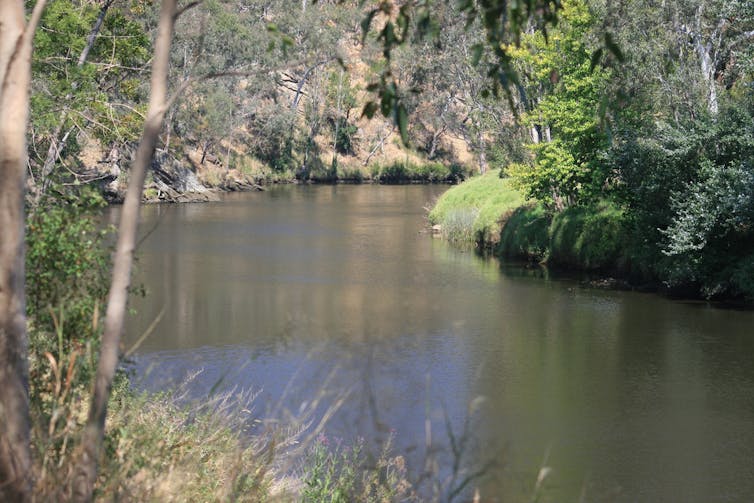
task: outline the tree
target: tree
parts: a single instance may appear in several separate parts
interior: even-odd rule
[[[53,180],[60,181],[61,175],[51,177],[55,164],[70,166],[68,162],[78,151],[81,138],[92,137],[100,141],[105,147],[137,140],[143,91],[141,90],[142,74],[151,53],[150,41],[143,27],[131,17],[140,4],[135,2],[126,9],[113,0],[107,0],[100,5],[72,0],[53,2],[46,10],[35,38],[34,58],[32,62],[31,139],[30,160],[37,199],[45,193]]]
[[[516,183],[526,194],[558,209],[575,204],[591,202],[602,196],[607,176],[603,160],[608,145],[607,136],[600,123],[598,109],[603,100],[610,71],[594,65],[589,43],[589,37],[596,21],[584,0],[569,0],[564,2],[559,26],[550,32],[547,40],[540,31],[524,35],[520,47],[511,47],[510,51],[524,76],[521,94],[526,94],[529,102],[533,104],[523,116],[523,122],[532,132],[532,148],[535,158],[532,166],[513,165],[510,173]]]
[[[28,119],[32,45],[34,33],[46,1],[38,0],[27,24],[25,20],[24,4],[21,0],[13,1],[0,2],[0,111],[0,235],[0,391],[0,495],[0,499],[11,501],[30,501],[32,485],[30,466],[27,345],[25,309],[24,266],[24,193],[27,155],[26,130]]]
[[[97,461],[100,454],[104,434],[108,400],[119,357],[119,342],[123,328],[134,253],[136,245],[139,209],[146,173],[151,161],[169,102],[167,92],[170,51],[175,21],[179,14],[176,0],[162,0],[157,37],[153,59],[149,105],[142,135],[132,168],[130,180],[120,219],[117,242],[113,264],[112,279],[105,320],[105,325],[89,413],[79,449],[72,485],[72,496],[75,501],[91,501],[97,474]]]

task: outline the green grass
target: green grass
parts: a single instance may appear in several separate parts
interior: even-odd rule
[[[480,177],[475,177],[452,188],[441,196],[429,215],[430,223],[443,227],[443,234],[449,239],[456,241],[475,241],[489,247],[500,239],[500,221],[524,203],[524,198],[519,192],[512,188],[509,181],[499,177],[499,170],[494,170]]]
[[[571,269],[614,271],[626,271],[630,263],[629,251],[630,247],[629,230],[623,209],[608,201],[602,201],[592,206],[574,206],[553,215],[542,204],[534,202],[527,204],[521,194],[511,187],[509,180],[499,178],[497,170],[482,176],[473,178],[449,190],[440,197],[429,215],[431,225],[440,225],[444,236],[453,242],[475,242],[479,247],[493,248],[499,257],[532,260]]]

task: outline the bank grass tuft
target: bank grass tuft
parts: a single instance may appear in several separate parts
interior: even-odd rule
[[[498,241],[500,237],[501,219],[510,214],[525,202],[523,196],[511,186],[509,180],[499,178],[499,170],[493,170],[484,175],[472,178],[446,191],[439,199],[429,215],[429,220],[432,225],[440,225],[444,236],[452,241],[474,241],[487,247]]]

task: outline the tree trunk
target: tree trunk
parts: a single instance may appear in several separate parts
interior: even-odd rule
[[[482,128],[480,123],[478,130],[478,134],[477,132],[479,153],[478,152],[479,162],[479,171],[481,175],[485,174],[487,170],[486,147],[486,142]]]
[[[26,332],[24,274],[24,192],[27,158],[26,131],[28,122],[32,43],[35,29],[46,1],[38,0],[28,25],[25,25],[24,1],[18,0],[6,0],[0,3],[0,97],[0,501],[30,501],[32,496],[28,386],[27,336]]]
[[[113,379],[118,363],[118,348],[124,322],[134,251],[136,244],[138,216],[146,172],[151,161],[166,111],[169,58],[174,25],[177,14],[176,0],[162,0],[161,10],[152,69],[150,99],[144,128],[131,172],[130,180],[122,211],[113,266],[112,280],[98,365],[88,419],[79,448],[72,485],[72,496],[75,501],[91,501],[97,474],[97,465],[104,435],[107,404]]]

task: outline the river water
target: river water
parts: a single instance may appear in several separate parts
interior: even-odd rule
[[[221,203],[147,206],[143,208],[137,280],[149,290],[146,299],[134,298],[126,339],[132,343],[161,311],[165,311],[153,334],[137,349],[134,366],[140,386],[153,390],[170,388],[200,369],[190,388],[194,397],[229,389],[258,390],[255,412],[264,417],[275,405],[291,410],[321,394],[325,409],[334,395],[346,394],[345,401],[325,427],[325,435],[350,441],[363,436],[369,444],[394,436],[394,452],[404,454],[415,477],[424,465],[428,444],[437,459],[439,478],[450,477],[453,456],[448,452],[448,423],[456,440],[468,425],[462,466],[471,468],[496,460],[472,486],[479,487],[484,501],[734,501],[748,501],[754,496],[754,313],[670,300],[656,295],[591,289],[577,282],[479,257],[424,233],[426,209],[445,186],[285,186],[258,193],[228,195]],[[536,478],[545,465],[549,473],[535,496]]]

